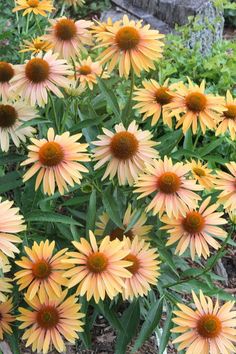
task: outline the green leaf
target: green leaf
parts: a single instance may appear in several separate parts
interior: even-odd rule
[[[134,344],[134,346],[131,352],[131,354],[133,354],[137,352],[137,351],[143,344],[152,334],[160,321],[162,313],[163,307],[163,296],[159,301],[154,304],[149,310],[146,316],[146,318],[141,328],[141,330]]]
[[[118,102],[116,97],[114,93],[111,88],[108,87],[102,79],[98,78],[98,85],[101,91],[104,95],[113,112],[118,119],[120,115],[120,110]]]
[[[68,216],[63,215],[51,212],[34,211],[30,213],[25,217],[27,221],[40,222],[47,222],[58,223],[77,225],[81,226],[82,225],[70,217]]]
[[[159,142],[162,144],[158,146],[158,151],[159,151],[161,156],[169,155],[175,147],[177,147],[179,143],[183,136],[183,134],[182,129],[180,129],[176,131],[172,131],[158,138],[158,142]]]
[[[191,150],[193,147],[192,137],[192,133],[191,126],[187,131],[185,136],[184,139],[183,148],[187,150]]]
[[[115,350],[115,354],[122,354],[126,353],[126,350],[127,346],[132,339],[136,332],[137,328],[139,324],[140,316],[140,306],[138,300],[135,300],[126,310],[123,315],[121,321],[123,327],[123,331],[118,334],[116,344]]]
[[[208,154],[212,151],[216,149],[216,148],[220,146],[224,139],[225,138],[217,138],[217,139],[208,144],[205,144],[207,145],[203,147],[198,149],[198,152],[201,157],[202,157]]]
[[[46,120],[42,118],[36,118],[25,122],[21,125],[19,126],[17,130],[21,130],[23,128],[30,126],[34,126],[40,124],[45,124],[52,123],[48,120]]]
[[[20,174],[17,172],[15,171],[13,172],[8,173],[0,178],[0,194],[3,193],[7,192],[16,188],[24,184]]]
[[[87,212],[86,229],[86,234],[88,237],[89,231],[89,230],[94,231],[96,216],[96,190],[94,189],[91,194],[90,197]]]
[[[168,307],[167,313],[167,317],[165,321],[162,334],[160,339],[159,350],[159,354],[163,354],[167,346],[171,333],[170,331],[173,325],[172,318],[172,308],[168,306],[167,309]]]
[[[110,307],[109,307],[108,303],[104,301],[100,301],[99,303],[94,305],[95,309],[96,307],[101,314],[106,318],[113,328],[120,332],[123,332],[123,327],[120,320],[117,315],[115,311]]]
[[[118,227],[123,228],[123,224],[119,213],[118,204],[114,198],[113,194],[112,196],[111,188],[108,188],[104,193],[102,197],[104,208],[105,206],[106,211],[112,220]]]
[[[17,162],[21,162],[27,157],[25,156],[24,156],[16,154],[0,154],[0,165],[12,164]]]
[[[143,211],[141,210],[143,209],[138,209],[140,210],[137,210],[130,222],[127,226],[127,227],[124,232],[124,233],[129,231],[136,223],[139,219]]]
[[[89,195],[84,195],[86,196],[81,196],[70,199],[65,201],[62,205],[65,206],[78,206],[88,201],[89,199]]]

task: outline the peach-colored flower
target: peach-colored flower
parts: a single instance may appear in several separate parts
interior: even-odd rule
[[[84,52],[84,45],[92,45],[92,38],[88,28],[91,27],[92,23],[91,21],[81,20],[76,21],[72,19],[64,17],[55,19],[51,20],[50,19],[51,27],[48,29],[49,33],[43,37],[52,44],[54,52],[59,53],[61,57],[67,59],[71,58],[75,59],[76,56],[80,56],[82,50]]]
[[[29,121],[37,116],[37,111],[32,107],[28,105],[22,100],[13,101],[11,100],[0,102],[0,142],[1,150],[6,152],[9,150],[9,146],[10,136],[15,146],[19,147],[21,141],[26,142],[26,137],[31,137],[34,132],[36,132],[35,128],[30,126],[22,127],[24,123]]]
[[[39,139],[31,138],[33,145],[28,146],[29,153],[28,154],[28,159],[21,163],[24,166],[33,163],[33,166],[27,171],[23,177],[23,180],[26,181],[31,178],[34,174],[38,173],[35,186],[35,190],[37,190],[43,179],[43,187],[44,193],[50,195],[54,194],[56,184],[61,194],[63,194],[64,190],[68,191],[67,183],[73,188],[74,183],[80,184],[82,177],[81,172],[88,172],[88,169],[79,162],[88,162],[90,159],[86,151],[88,144],[82,144],[78,142],[82,135],[83,134],[78,134],[70,136],[70,132],[66,132],[61,135],[55,135],[53,128],[49,128],[47,135],[47,139]]]
[[[3,340],[4,333],[12,334],[12,329],[10,325],[10,323],[14,321],[15,319],[13,315],[11,313],[13,309],[12,297],[8,299],[6,299],[6,301],[2,303],[0,303],[0,340]]]
[[[181,82],[175,85],[176,92],[174,93],[176,94],[172,102],[168,104],[165,108],[169,113],[170,111],[171,116],[175,115],[178,121],[176,127],[177,128],[182,125],[183,132],[185,135],[187,131],[192,125],[192,130],[193,134],[197,134],[198,124],[199,124],[204,135],[207,128],[214,129],[221,113],[225,110],[224,103],[224,98],[219,96],[215,96],[205,93],[205,81],[201,82],[200,86],[193,84],[191,80],[188,78],[189,83],[188,87]],[[180,117],[179,116],[180,114],[184,114]]]
[[[132,264],[124,259],[130,251],[123,249],[123,243],[117,239],[111,242],[109,236],[105,237],[99,247],[93,233],[90,230],[89,237],[89,242],[84,238],[80,238],[80,242],[72,241],[73,244],[77,250],[77,252],[68,252],[68,256],[72,257],[71,259],[64,261],[74,265],[72,269],[65,272],[63,276],[71,277],[68,283],[68,287],[70,288],[78,284],[77,292],[75,293],[81,296],[86,295],[88,302],[93,296],[96,303],[98,303],[100,299],[104,301],[106,293],[111,300],[118,292],[122,292],[124,285],[124,280],[132,275],[126,268]]]
[[[18,327],[21,329],[29,328],[24,333],[21,340],[26,340],[26,347],[32,345],[32,350],[46,354],[48,353],[51,346],[53,345],[59,353],[66,352],[65,339],[74,345],[75,340],[79,338],[78,333],[83,331],[82,326],[83,324],[81,320],[84,316],[84,314],[80,312],[81,306],[77,301],[79,300],[74,295],[67,297],[68,290],[64,290],[60,298],[52,299],[46,295],[43,301],[37,295],[31,300],[25,298],[26,301],[31,308],[31,310],[20,307],[19,310],[20,314],[17,318],[17,320],[23,323]]]
[[[27,257],[22,257],[21,260],[14,262],[23,269],[15,273],[15,277],[14,280],[16,280],[20,291],[28,287],[26,295],[31,301],[38,293],[39,298],[43,301],[46,293],[47,293],[50,299],[61,296],[62,292],[62,286],[66,284],[66,279],[61,276],[68,267],[68,265],[62,263],[61,261],[67,259],[65,253],[68,249],[63,249],[56,253],[54,251],[55,245],[55,241],[51,242],[51,243],[47,240],[39,243],[34,242],[32,248],[24,247]]]
[[[153,127],[157,123],[160,118],[162,113],[162,117],[164,124],[167,124],[171,129],[172,125],[172,119],[165,110],[165,106],[172,101],[174,97],[174,93],[168,85],[168,80],[165,81],[163,85],[161,85],[155,80],[151,79],[150,81],[146,80],[142,81],[143,88],[137,88],[134,94],[133,100],[139,102],[135,104],[134,108],[136,108],[141,114],[144,113],[143,120],[145,120],[150,117],[152,117],[151,124]]]
[[[124,299],[129,299],[134,300],[132,298],[146,295],[151,288],[150,284],[156,285],[158,276],[160,275],[159,270],[159,266],[160,262],[157,260],[158,256],[156,248],[150,248],[150,244],[145,242],[144,240],[140,240],[137,235],[132,241],[126,237],[124,239],[124,249],[129,251],[128,255],[124,259],[133,263],[127,268],[132,275],[132,277],[125,279],[125,286],[123,289],[122,295]]]
[[[205,164],[203,164],[200,160],[196,161],[192,159],[190,163],[189,161],[189,165],[191,168],[191,172],[194,178],[207,190],[211,190],[215,185],[216,176],[212,174],[212,170],[207,167],[207,163]]]
[[[152,225],[145,225],[146,221],[147,221],[147,217],[145,212],[143,212],[132,226],[132,227],[125,231],[129,225],[133,220],[137,214],[138,210],[134,209],[132,212],[131,204],[129,204],[125,212],[123,219],[123,229],[113,225],[108,231],[107,228],[111,221],[108,214],[104,212],[99,218],[99,220],[96,224],[97,228],[95,231],[95,235],[104,236],[105,229],[109,235],[111,240],[118,239],[122,241],[125,236],[132,240],[137,235],[139,239],[148,239],[148,235],[152,229]]]
[[[224,165],[229,169],[230,173],[231,174],[221,171],[217,171],[216,187],[214,187],[218,190],[222,191],[219,196],[219,202],[224,205],[222,206],[226,209],[232,210],[236,209],[236,162],[231,162]]]
[[[9,63],[4,61],[0,61],[0,99],[2,96],[2,100],[7,100],[12,94],[11,89],[10,91],[11,86],[10,82],[12,78],[13,78],[15,74],[15,70],[12,64]]]
[[[236,98],[235,100],[230,92],[231,91],[227,91],[226,98],[226,105],[225,103],[226,112],[225,110],[220,118],[220,122],[216,130],[216,136],[226,133],[227,130],[229,130],[231,139],[234,140],[236,139]]]
[[[192,191],[198,191],[203,189],[201,185],[196,185],[196,181],[191,179],[187,179],[186,176],[189,173],[190,169],[189,165],[179,162],[175,164],[172,163],[172,159],[165,156],[163,160],[154,160],[153,165],[147,164],[146,165],[145,173],[140,175],[136,183],[136,188],[135,193],[141,193],[138,197],[138,199],[154,193],[155,195],[147,207],[147,211],[153,210],[153,215],[159,214],[162,215],[165,211],[169,217],[174,216],[178,216],[180,212],[183,215],[188,208],[196,208],[197,202],[201,197]]]
[[[203,354],[228,354],[235,353],[236,349],[232,342],[236,342],[236,315],[235,311],[231,311],[234,305],[233,301],[226,302],[223,306],[220,306],[218,300],[214,304],[210,297],[204,295],[200,289],[200,295],[199,299],[193,291],[191,291],[196,309],[193,309],[183,304],[179,303],[177,305],[179,309],[178,311],[173,311],[176,316],[172,321],[178,325],[170,331],[179,335],[172,343],[179,343],[178,350],[179,351],[186,349],[185,354],[194,354],[197,352]]]
[[[119,73],[121,77],[123,76],[128,77],[132,67],[136,75],[140,76],[141,71],[144,70],[148,71],[151,69],[155,69],[154,61],[158,60],[162,56],[163,46],[165,44],[161,41],[165,35],[159,34],[158,30],[151,30],[149,25],[142,26],[142,21],[136,22],[128,19],[127,15],[124,15],[122,23],[118,21],[114,23],[110,26],[106,26],[103,32],[98,33],[98,41],[101,43],[96,47],[108,47],[98,56],[102,63],[110,62],[108,66],[108,72],[111,72],[118,63],[119,67]]]
[[[16,66],[18,71],[12,80],[12,89],[21,95],[25,100],[30,101],[31,105],[35,105],[36,103],[40,106],[44,106],[48,100],[48,91],[52,91],[52,92],[59,97],[63,97],[62,93],[57,86],[62,87],[67,87],[69,84],[69,79],[64,76],[73,74],[65,60],[57,59],[59,54],[53,54],[49,50],[42,58],[42,53],[38,54],[38,56],[29,60],[25,64]]]
[[[0,196],[0,256],[2,252],[8,256],[14,258],[14,253],[18,253],[20,252],[14,243],[22,243],[21,239],[13,234],[26,230],[26,226],[24,222],[23,216],[19,214],[19,208],[12,207],[13,201],[6,200],[2,202],[2,198]]]
[[[107,167],[102,179],[103,180],[109,175],[111,180],[117,173],[119,184],[124,186],[127,182],[131,186],[137,178],[139,173],[143,170],[146,161],[147,162],[151,163],[152,159],[157,158],[159,155],[157,151],[152,147],[158,144],[152,140],[151,141],[152,135],[148,130],[142,131],[134,120],[129,126],[127,130],[124,127],[122,123],[115,125],[115,134],[106,128],[102,128],[105,135],[98,135],[99,140],[92,143],[97,146],[93,151],[94,153],[94,160],[98,161],[94,168],[96,170],[108,162]]]
[[[194,209],[189,209],[184,215],[180,215],[176,218],[165,216],[161,219],[166,225],[160,228],[162,229],[166,229],[170,236],[166,246],[171,245],[178,242],[175,252],[177,254],[182,255],[189,246],[192,259],[194,260],[197,252],[198,257],[203,256],[205,259],[210,256],[209,246],[213,247],[216,250],[220,248],[220,243],[216,241],[215,237],[224,238],[227,236],[227,232],[218,226],[228,223],[225,219],[221,217],[224,213],[222,212],[215,212],[219,205],[215,204],[209,205],[211,199],[209,196],[201,205],[198,210]]]

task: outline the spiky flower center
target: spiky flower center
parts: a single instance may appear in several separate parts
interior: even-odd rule
[[[199,320],[197,326],[197,330],[200,335],[205,338],[214,338],[218,336],[221,332],[222,328],[222,326],[221,322],[217,316],[210,314],[205,314],[207,315],[203,315]]]
[[[193,234],[198,233],[202,231],[205,224],[205,219],[199,212],[193,211],[188,213],[187,214],[183,220],[183,226],[184,230],[191,234]]]
[[[106,270],[106,269],[108,265],[108,260],[106,256],[101,252],[94,252],[88,256],[87,262],[87,266],[89,270],[93,273],[100,273]]]
[[[206,174],[204,170],[205,169],[203,169],[199,167],[195,167],[194,166],[193,171],[197,176],[201,177],[206,176]]]
[[[80,66],[78,70],[81,75],[87,75],[91,74],[92,71],[90,66],[88,65],[83,65],[81,66]]]
[[[38,7],[39,3],[39,0],[28,0],[27,3],[29,6],[33,8]]]
[[[172,97],[168,92],[168,88],[166,87],[160,87],[160,88],[156,90],[155,95],[156,102],[160,104],[160,105],[164,105],[170,103],[172,101]]]
[[[223,113],[226,118],[236,120],[236,104],[230,104],[226,106],[227,109],[228,110]]]
[[[39,42],[35,42],[34,45],[35,49],[40,50],[41,50],[45,47],[46,43],[45,41],[37,41]]]
[[[119,132],[114,135],[111,140],[110,145],[110,149],[113,156],[119,159],[124,160],[130,159],[137,153],[139,144],[138,141],[134,135],[135,134],[125,131],[123,132]]]
[[[48,79],[50,71],[50,67],[47,61],[41,58],[34,58],[30,60],[29,60],[25,68],[25,73],[27,78],[34,83],[39,83],[44,81]]]
[[[199,112],[204,111],[207,105],[207,100],[205,95],[199,92],[193,92],[189,94],[188,94],[185,99],[187,108],[191,111],[195,112]]]
[[[132,230],[132,229],[126,232],[124,232],[124,229],[122,229],[118,227],[116,228],[110,232],[110,240],[120,239],[118,240],[122,241],[124,237],[125,236],[132,240],[134,236]]]
[[[10,64],[6,62],[1,62],[0,60],[0,81],[1,83],[5,83],[9,81],[13,78],[14,74],[14,70],[12,66]]]
[[[0,127],[4,129],[4,128],[8,128],[12,127],[15,123],[18,117],[18,114],[16,110],[13,106],[9,105],[0,104]]]
[[[48,278],[48,277],[51,273],[51,268],[50,264],[46,261],[45,260],[41,260],[33,264],[32,271],[34,276],[39,279],[44,279]]]
[[[121,50],[128,50],[135,49],[139,43],[140,41],[140,35],[137,29],[133,27],[129,26],[124,26],[123,28],[119,29],[115,37],[115,40],[118,46]]]
[[[60,40],[65,41],[69,41],[75,37],[77,32],[77,29],[74,20],[70,19],[62,19],[58,21],[57,22],[55,26],[55,31],[56,37]]]
[[[134,263],[126,268],[129,272],[133,274],[133,275],[137,273],[140,268],[140,261],[137,257],[137,256],[131,253],[127,255],[124,259],[125,260]]]
[[[179,176],[172,172],[165,172],[159,177],[157,183],[157,187],[162,193],[167,194],[172,194],[178,191],[180,187],[181,182]]]
[[[50,329],[55,328],[58,323],[59,323],[59,319],[60,319],[58,310],[53,306],[44,306],[38,311],[36,319],[38,324],[40,328],[46,329]]]
[[[56,166],[60,164],[64,157],[64,153],[62,148],[58,143],[53,141],[54,142],[47,142],[39,148],[39,160],[42,164],[42,165],[51,167],[52,166]]]

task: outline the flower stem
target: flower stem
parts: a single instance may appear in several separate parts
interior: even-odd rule
[[[128,100],[125,106],[123,112],[122,110],[121,121],[124,123],[125,127],[128,127],[129,123],[129,120],[132,109],[132,99],[134,87],[135,82],[134,71],[131,67],[131,71],[130,88],[130,92]]]

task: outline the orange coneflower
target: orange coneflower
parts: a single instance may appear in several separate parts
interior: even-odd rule
[[[12,64],[9,63],[4,61],[0,61],[0,97],[1,99],[1,95],[3,100],[7,100],[12,94],[12,93],[10,90],[11,85],[10,82],[12,78],[13,78],[15,74],[15,70]]]
[[[187,209],[196,207],[197,201],[201,199],[194,191],[198,191],[203,189],[201,185],[196,185],[196,181],[191,179],[187,179],[186,176],[189,173],[190,169],[189,165],[185,164],[179,162],[175,164],[172,163],[172,159],[165,156],[163,160],[154,160],[153,165],[147,164],[145,173],[140,175],[136,183],[136,187],[135,193],[141,193],[138,199],[154,193],[156,194],[153,199],[147,207],[147,211],[153,210],[153,215],[159,214],[161,215],[166,211],[168,216],[178,216],[179,213],[184,214]]]
[[[233,210],[236,209],[236,162],[232,162],[225,164],[231,174],[221,171],[217,171],[216,187],[214,187],[218,190],[222,191],[219,196],[219,202],[223,205],[225,209]]]
[[[157,260],[158,256],[156,248],[150,248],[150,244],[145,242],[144,240],[140,240],[136,235],[132,242],[128,237],[124,237],[124,249],[129,250],[129,254],[124,259],[133,263],[127,268],[132,275],[131,277],[125,280],[125,286],[123,289],[122,295],[124,299],[129,299],[133,300],[134,297],[137,297],[147,295],[148,291],[151,289],[150,284],[156,285],[159,274],[159,266],[160,262]]]
[[[9,146],[10,136],[15,146],[19,147],[21,141],[26,142],[26,137],[31,137],[34,132],[36,132],[35,128],[29,126],[25,127],[21,127],[24,123],[29,121],[37,116],[37,111],[32,107],[28,105],[24,102],[19,100],[15,101],[11,100],[0,102],[0,142],[1,150],[6,152],[9,150]]]
[[[188,87],[181,82],[177,85],[175,85],[175,96],[172,102],[165,107],[171,116],[175,115],[178,121],[176,127],[177,128],[182,125],[183,131],[185,135],[187,131],[192,125],[192,130],[193,134],[197,134],[198,122],[200,125],[203,133],[205,133],[207,128],[214,129],[221,113],[225,110],[224,103],[224,98],[219,96],[215,96],[205,93],[205,81],[201,82],[200,86],[193,84],[189,78],[189,85]],[[184,114],[180,117],[179,116],[180,114]]]
[[[219,206],[216,204],[209,205],[211,199],[209,196],[201,205],[198,210],[194,209],[190,209],[183,215],[176,218],[165,216],[161,219],[166,225],[160,228],[163,229],[167,229],[170,237],[166,245],[171,245],[178,242],[175,252],[177,254],[182,255],[189,246],[192,259],[194,260],[196,253],[199,257],[203,256],[205,258],[209,257],[210,255],[209,245],[217,250],[221,247],[219,242],[216,241],[215,237],[225,238],[228,233],[218,226],[228,223],[225,219],[221,217],[224,213],[222,212],[215,212]]]
[[[62,17],[62,18],[51,20],[50,19],[51,27],[48,29],[49,33],[43,37],[52,44],[54,52],[59,53],[61,57],[67,59],[71,58],[75,59],[75,57],[80,55],[81,51],[84,51],[84,45],[92,45],[92,38],[88,28],[92,25],[92,21],[80,20],[76,21],[70,18]]]
[[[99,38],[99,34],[103,32],[109,32],[109,26],[110,28],[113,24],[113,22],[111,18],[112,17],[108,17],[107,21],[101,22],[95,19],[92,21],[94,21],[94,25],[91,28],[91,33],[92,33],[96,36],[97,40],[101,40],[103,39]],[[116,22],[119,23],[123,22],[120,20]]]
[[[22,242],[20,238],[12,234],[14,234],[26,230],[26,225],[24,225],[24,221],[23,216],[19,214],[19,208],[12,208],[13,202],[6,200],[2,202],[2,198],[0,196],[0,255],[2,251],[6,256],[14,258],[14,253],[19,253],[18,248],[13,244]]]
[[[63,194],[64,190],[68,190],[67,184],[73,187],[74,186],[74,182],[79,184],[82,177],[81,172],[88,172],[88,169],[79,162],[85,162],[91,160],[86,152],[88,144],[82,144],[78,142],[82,135],[83,134],[78,134],[71,136],[69,132],[66,132],[61,135],[55,135],[53,128],[49,128],[47,135],[47,139],[37,139],[31,138],[33,145],[28,146],[29,153],[28,154],[28,159],[21,163],[24,165],[33,164],[33,166],[27,171],[23,177],[23,180],[26,181],[32,177],[36,173],[38,173],[36,181],[35,188],[37,190],[43,179],[43,187],[44,193],[50,195],[54,194],[55,188],[55,184],[57,184],[60,193]]]
[[[131,240],[137,235],[139,239],[148,239],[148,235],[152,229],[152,225],[145,225],[146,221],[147,221],[147,217],[145,212],[143,212],[132,226],[132,227],[125,231],[129,225],[135,217],[137,211],[135,208],[132,212],[131,204],[129,204],[125,212],[123,219],[123,228],[115,226],[111,227],[111,230],[106,232],[110,235],[110,240],[118,239],[122,241],[125,236],[131,239]],[[95,235],[104,236],[104,233],[107,228],[107,226],[111,221],[107,213],[104,212],[99,218],[99,220],[96,224],[97,228],[95,231]]]
[[[120,76],[128,77],[128,76],[132,67],[136,75],[140,76],[141,71],[144,70],[148,71],[151,69],[155,69],[154,61],[158,60],[162,55],[163,48],[164,43],[160,40],[165,37],[156,30],[150,30],[150,25],[146,25],[142,27],[142,21],[137,22],[128,19],[127,15],[124,15],[122,23],[118,21],[111,26],[107,25],[104,31],[98,34],[98,39],[100,43],[97,47],[108,47],[98,56],[102,63],[110,62],[108,66],[108,71],[111,72],[116,65],[119,64],[119,72]]]
[[[55,347],[58,352],[65,352],[66,350],[64,338],[71,343],[75,344],[75,340],[79,338],[78,333],[83,331],[82,327],[83,323],[80,319],[84,317],[84,314],[80,312],[81,305],[77,302],[77,298],[73,295],[67,298],[67,291],[66,289],[58,299],[50,299],[46,293],[43,301],[36,295],[32,301],[25,297],[26,301],[33,310],[29,310],[21,307],[19,309],[20,315],[16,318],[23,323],[18,328],[23,329],[29,327],[24,333],[21,340],[26,340],[26,347],[32,345],[32,351],[42,352],[43,354],[47,354],[51,345]]]
[[[21,45],[22,49],[18,52],[22,53],[27,52],[31,52],[33,55],[42,52],[48,52],[51,48],[52,50],[52,44],[51,44],[42,37],[44,36],[40,36],[40,37],[33,38],[30,42],[29,40],[24,40],[23,44]]]
[[[108,76],[105,71],[104,73],[101,64],[97,61],[93,62],[90,56],[86,59],[84,59],[79,61],[74,64],[75,74],[74,76],[78,79],[79,83],[83,90],[88,85],[89,89],[92,90],[94,84],[97,84],[97,77],[107,78]]]
[[[38,56],[29,60],[23,65],[18,65],[17,68],[18,72],[17,73],[12,80],[12,89],[21,95],[25,100],[30,101],[31,105],[35,105],[36,103],[40,106],[44,106],[48,100],[48,91],[52,91],[56,95],[59,97],[63,97],[63,95],[57,86],[62,87],[67,87],[69,84],[69,79],[65,76],[74,74],[73,73],[65,60],[58,59],[58,53],[53,54],[49,50],[42,58],[42,53],[38,54]]]
[[[103,180],[109,175],[111,180],[117,173],[119,184],[124,186],[128,181],[128,185],[132,185],[144,167],[146,162],[151,163],[152,159],[157,158],[159,155],[157,151],[153,147],[158,144],[152,140],[151,141],[152,135],[148,130],[142,131],[139,127],[134,120],[129,126],[127,130],[124,127],[122,123],[115,125],[115,133],[105,128],[103,128],[104,135],[98,135],[99,140],[92,143],[98,147],[94,148],[94,160],[98,161],[94,168],[96,170],[108,162],[107,167],[102,179]]]
[[[10,327],[10,323],[14,321],[15,319],[11,312],[13,308],[12,298],[10,298],[5,301],[6,302],[0,303],[0,340],[3,340],[3,337],[4,333],[12,334],[12,328]]]
[[[233,301],[226,302],[223,306],[220,306],[218,300],[214,304],[210,297],[204,295],[200,289],[200,297],[198,298],[192,290],[192,294],[196,309],[193,309],[183,304],[179,303],[177,305],[179,310],[173,312],[176,316],[173,320],[173,322],[178,325],[170,331],[179,335],[172,343],[180,343],[178,347],[178,352],[186,348],[186,354],[193,354],[197,352],[203,354],[228,354],[235,353],[236,349],[232,342],[236,342],[236,315],[235,311],[231,311],[234,305]]]
[[[16,0],[16,4],[19,5],[15,7],[12,11],[13,12],[24,10],[23,15],[24,16],[29,14],[32,13],[35,15],[40,15],[46,17],[47,15],[46,11],[47,12],[51,13],[55,8],[54,8],[51,0]]]
[[[62,292],[62,285],[66,285],[66,279],[61,276],[67,268],[68,270],[68,265],[62,263],[61,261],[67,259],[65,253],[68,249],[63,249],[56,253],[54,251],[55,245],[55,241],[50,243],[47,239],[45,242],[41,241],[38,245],[35,241],[32,247],[33,248],[23,247],[28,257],[22,257],[20,261],[15,262],[17,265],[24,269],[15,273],[15,279],[17,282],[20,291],[28,287],[26,295],[31,301],[37,293],[42,302],[46,292],[50,298],[50,299],[61,296]]]
[[[80,242],[73,241],[72,243],[78,251],[76,252],[68,252],[68,255],[73,258],[65,261],[75,266],[70,270],[66,271],[64,275],[71,278],[68,283],[69,288],[78,284],[77,293],[81,296],[86,295],[88,302],[93,296],[97,304],[100,299],[104,301],[106,293],[111,300],[118,292],[122,292],[124,285],[124,280],[132,275],[126,268],[132,264],[124,259],[128,255],[129,251],[123,249],[123,242],[117,239],[111,242],[108,235],[101,242],[100,246],[98,246],[94,234],[90,231],[89,235],[90,239],[90,243],[84,238],[80,238]]]
[[[216,176],[212,174],[212,170],[207,167],[207,163],[205,164],[203,164],[200,160],[196,161],[192,159],[189,163],[190,169],[191,167],[191,172],[193,176],[206,190],[210,190],[214,187],[216,178]]]
[[[165,110],[164,107],[174,99],[174,93],[168,85],[168,80],[165,81],[163,85],[161,85],[155,80],[151,79],[150,81],[146,80],[142,82],[144,88],[139,88],[134,92],[134,96],[133,100],[139,102],[133,108],[137,108],[140,113],[144,113],[143,120],[145,120],[150,117],[152,117],[151,124],[152,126],[156,124],[162,113],[163,122],[171,128],[172,126],[172,119]]]
[[[223,134],[228,130],[229,130],[230,134],[232,140],[235,140],[236,136],[236,101],[233,97],[229,91],[227,91],[226,98],[226,102],[225,106],[226,110],[225,110],[220,118],[220,122],[216,130],[216,136]]]

